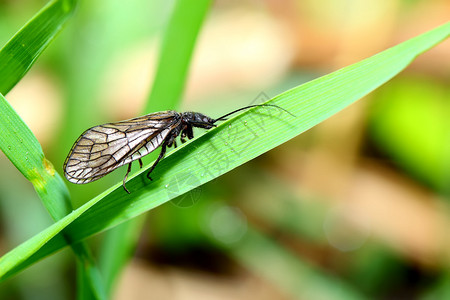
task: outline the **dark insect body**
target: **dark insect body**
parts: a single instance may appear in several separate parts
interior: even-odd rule
[[[96,180],[106,175],[121,166],[128,164],[127,172],[123,180],[123,186],[126,192],[130,193],[124,184],[131,170],[132,161],[138,160],[142,169],[142,157],[161,147],[160,154],[147,173],[147,177],[151,180],[150,174],[166,153],[166,147],[177,146],[175,138],[179,136],[182,143],[186,142],[186,138],[193,139],[193,127],[208,129],[215,127],[216,122],[224,120],[230,115],[249,108],[266,106],[275,107],[289,113],[281,107],[274,105],[266,104],[264,105],[250,105],[231,112],[217,119],[213,119],[200,113],[194,112],[179,113],[172,110],[154,113],[123,121],[95,126],[85,131],[77,140],[72,147],[64,163],[64,174],[68,181],[77,184],[85,184]]]

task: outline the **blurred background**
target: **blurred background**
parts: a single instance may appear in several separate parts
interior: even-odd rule
[[[302,135],[223,176],[147,213],[134,255],[115,285],[113,299],[450,299],[450,42],[446,41],[418,58],[408,69],[365,98]],[[450,19],[450,2],[445,0],[219,0],[214,2],[199,36],[180,110],[194,110],[215,117],[241,106],[264,101],[290,88],[358,61],[442,24]],[[115,0],[81,1],[75,15],[30,71],[6,97],[37,137],[47,156],[61,174],[63,162],[73,142],[89,126],[140,116],[151,87],[161,38],[173,7],[173,1]],[[53,223],[33,188],[0,152],[0,254],[4,253]],[[72,299],[75,284],[73,254],[67,249],[44,260],[0,285],[0,299]],[[3,46],[46,2],[36,0],[0,1],[0,42]],[[79,186],[67,182],[76,208],[121,179],[126,169],[121,169],[95,183]],[[88,239],[95,253],[104,233]]]

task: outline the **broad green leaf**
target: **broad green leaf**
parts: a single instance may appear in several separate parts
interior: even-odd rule
[[[29,70],[35,61],[61,30],[64,25],[73,13],[78,1],[74,0],[55,0],[50,2],[44,7],[18,32],[14,36],[0,51],[0,93],[6,95]]]
[[[276,104],[298,116],[293,117],[281,111],[267,107],[251,109],[229,120],[169,154],[158,166],[152,174],[153,182],[146,178],[146,168],[136,175],[126,184],[132,195],[126,194],[119,183],[93,199],[53,225],[11,251],[0,259],[0,277],[4,279],[46,256],[66,246],[60,232],[64,229],[74,243],[94,234],[123,222],[170,200],[233,169],[309,129],[374,90],[400,72],[420,54],[446,38],[450,33],[450,22],[362,61],[287,91],[267,102]]]

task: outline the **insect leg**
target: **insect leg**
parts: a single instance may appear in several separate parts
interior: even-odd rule
[[[127,173],[126,174],[123,180],[123,187],[125,191],[129,194],[130,194],[129,190],[127,189],[125,184],[129,173],[130,173],[131,169],[132,162],[131,161],[128,165]]]
[[[143,164],[141,158],[138,159],[140,167],[142,170]]]
[[[188,125],[184,126],[181,132],[180,139],[181,142],[184,143],[186,142],[186,138],[188,129]]]
[[[186,132],[189,139],[193,139],[194,137],[193,131],[193,127],[192,126],[188,126],[186,130],[187,130]]]
[[[150,173],[151,173],[158,163],[164,156],[166,151],[166,147],[167,145],[166,141],[162,144],[161,149],[161,151],[158,157],[151,167],[147,174],[148,179],[152,180],[151,176],[150,178]]]

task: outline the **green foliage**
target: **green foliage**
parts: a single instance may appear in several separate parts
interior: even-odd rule
[[[450,110],[450,90],[424,78],[407,78],[392,80],[379,95],[379,100],[374,106],[371,128],[378,145],[406,169],[437,190],[450,195],[448,180],[450,174],[450,161],[448,157],[450,150],[450,145],[448,141],[448,137],[450,130],[450,121],[448,117]]]
[[[43,202],[48,209],[51,216],[56,220],[61,218],[68,214],[72,210],[70,202],[68,190],[61,177],[56,171],[50,161],[45,158],[41,147],[36,138],[28,127],[16,113],[3,96],[0,93],[0,117],[1,115],[0,129],[2,133],[0,136],[0,147],[5,154],[22,174],[32,183]]]
[[[227,121],[174,151],[170,152],[152,174],[153,181],[149,182],[146,176],[147,167],[131,177],[127,185],[132,194],[126,194],[119,183],[105,191],[50,227],[24,243],[1,258],[0,263],[1,276],[4,279],[46,256],[67,245],[61,235],[63,228],[73,242],[81,241],[87,237],[137,216],[227,172],[294,137],[324,120],[370,92],[403,70],[415,57],[447,37],[450,31],[450,24],[446,24],[367,59],[292,89],[272,99],[268,102],[281,106],[297,116],[295,118],[284,113],[270,108],[259,108],[251,109]],[[196,176],[199,184],[179,185],[175,191],[169,189],[175,177],[181,183],[186,176]]]
[[[50,2],[27,23],[0,51],[0,62],[1,66],[0,71],[0,92],[5,96],[29,70],[36,60],[61,30],[73,13],[77,5],[78,1],[74,0],[55,0]]]
[[[287,91],[267,102],[276,104],[293,113],[296,117],[271,107],[259,107],[243,112],[168,154],[152,174],[153,182],[146,178],[147,167],[132,176],[127,184],[131,194],[124,193],[120,182],[98,195],[74,211],[71,206],[69,193],[61,177],[43,153],[41,146],[29,128],[12,108],[4,97],[23,77],[43,51],[63,28],[74,12],[77,2],[73,0],[51,1],[18,32],[0,51],[0,79],[0,147],[7,157],[33,186],[56,223],[29,239],[0,258],[0,282],[30,266],[41,259],[56,252],[69,244],[76,255],[78,264],[78,297],[83,299],[106,298],[120,269],[133,249],[142,219],[134,222],[134,218],[164,203],[218,177],[306,131],[372,91],[400,72],[418,55],[448,37],[450,30],[450,23],[442,26],[360,62]],[[179,0],[175,6],[173,15],[165,33],[155,82],[146,107],[147,112],[177,107],[180,101],[196,39],[211,4],[210,0],[195,1]],[[309,267],[297,262],[290,254],[250,229],[248,238],[264,245],[270,255],[278,254],[286,258],[285,275],[290,271],[312,275]],[[106,280],[102,282],[99,271],[84,241],[87,237],[126,222],[130,221],[111,234],[105,244],[101,256],[103,276]],[[240,247],[234,252],[236,259],[258,271],[258,260],[265,258],[252,255],[255,251],[251,243]],[[344,284],[326,279],[322,283],[332,286],[334,290],[347,289]],[[281,278],[280,286],[290,290],[296,289],[287,279]],[[341,295],[342,300],[347,297],[360,298],[357,294],[350,291]],[[84,91],[77,90],[78,98],[85,98],[82,104],[89,104]],[[73,112],[80,112],[78,107],[68,114],[69,121],[74,122]],[[79,104],[76,100],[69,103],[69,110]]]
[[[211,0],[200,0],[195,2],[182,0],[176,2],[170,22],[164,36],[163,44],[161,48],[159,61],[155,78],[145,111],[147,113],[178,108],[185,84],[189,66],[197,37],[206,15],[211,4]]]
[[[61,177],[56,171],[50,161],[46,158],[38,141],[29,128],[17,114],[2,95],[8,93],[11,88],[23,77],[43,51],[54,38],[75,10],[76,1],[51,1],[39,12],[0,50],[0,78],[2,78],[0,85],[0,129],[2,133],[0,137],[0,148],[16,167],[33,185],[40,198],[54,220],[59,220],[72,211],[68,190]],[[106,295],[101,281],[99,272],[93,260],[87,247],[83,242],[72,246],[78,260],[80,268],[79,274],[85,283],[79,291],[80,294],[92,295],[90,298],[105,299]],[[70,237],[62,233],[65,243],[69,243]]]
[[[160,51],[160,58],[151,92],[144,113],[174,109],[178,108],[181,101],[181,96],[186,79],[193,50],[195,46],[196,38],[212,1],[208,0],[197,1],[183,0],[176,2],[171,18],[164,35],[164,39]],[[102,249],[100,265],[103,271],[105,284],[107,285],[107,290],[111,292],[113,283],[128,260],[138,240],[138,236],[143,222],[143,217],[138,217],[122,224],[107,232]],[[159,155],[155,152],[150,154],[143,161],[150,162]],[[184,47],[179,47],[180,43]]]

